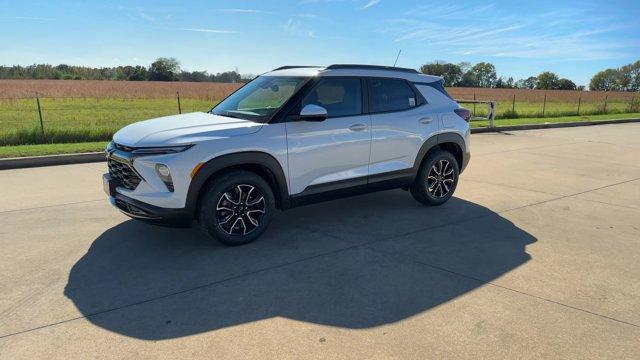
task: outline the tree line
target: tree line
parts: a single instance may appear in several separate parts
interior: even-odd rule
[[[82,66],[37,64],[26,66],[0,66],[0,79],[54,79],[77,80],[113,80],[136,81],[180,81],[203,82],[221,82],[228,83],[249,81],[253,76],[240,74],[234,71],[211,74],[206,71],[188,71],[181,69],[179,61],[174,58],[160,57],[147,67],[139,65],[95,68]],[[554,90],[585,90],[585,86],[578,86],[572,81],[549,71],[523,79],[498,77],[495,66],[487,62],[481,62],[474,65],[466,61],[456,64],[440,61],[423,64],[419,69],[422,73],[444,77],[445,86],[454,87],[509,88]],[[595,74],[589,84],[589,90],[610,91],[640,91],[640,60],[632,64],[625,65],[616,69],[606,69]]]
[[[585,90],[585,86],[578,86],[571,80],[563,78],[552,72],[546,71],[536,76],[532,76],[525,79],[514,80],[512,77],[506,78],[498,76],[494,65],[487,62],[481,62],[474,65],[467,62],[456,64],[439,61],[421,65],[420,71],[426,74],[435,75],[443,77],[446,86],[451,87],[513,88],[528,89],[559,90]],[[640,61],[615,69],[609,69],[596,73],[591,80],[589,86],[589,90],[608,91],[640,91]]]
[[[134,66],[124,66],[95,68],[82,66],[74,66],[62,64],[56,66],[45,64],[37,64],[26,66],[0,66],[0,79],[48,79],[71,80],[113,80],[136,81],[182,81],[205,82],[222,82],[226,83],[243,82],[250,80],[252,76],[241,75],[235,71],[231,71],[211,74],[205,71],[185,71],[180,68],[180,63],[174,58],[159,58],[147,67],[138,65]]]

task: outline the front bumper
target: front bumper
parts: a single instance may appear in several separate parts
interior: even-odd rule
[[[190,227],[193,221],[193,214],[183,208],[165,208],[152,205],[128,197],[118,192],[117,188],[122,185],[108,174],[103,174],[103,188],[105,192],[109,197],[110,203],[126,215],[132,218],[154,224],[179,227]]]

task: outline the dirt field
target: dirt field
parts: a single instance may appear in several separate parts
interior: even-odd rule
[[[241,84],[201,82],[154,82],[71,80],[0,80],[0,98],[33,98],[37,92],[40,97],[72,97],[111,98],[174,98],[179,91],[181,97],[195,99],[219,100],[238,88]],[[515,94],[517,101],[529,102],[534,103],[543,101],[546,93],[547,101],[570,102],[577,102],[580,97],[584,102],[610,100],[619,100],[630,101],[634,99],[640,100],[639,94],[628,92],[563,91],[552,90],[504,89],[470,88],[446,88],[453,98],[467,100],[473,100],[475,95],[476,100],[512,101]]]

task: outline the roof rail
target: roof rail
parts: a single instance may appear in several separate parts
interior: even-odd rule
[[[376,65],[370,65],[348,64],[335,64],[327,67],[326,70],[334,69],[332,70],[339,69],[353,69],[374,70],[395,71],[399,72],[412,73],[420,73],[414,69],[397,67]]]
[[[273,71],[290,69],[303,68],[321,68],[321,66],[307,66],[301,65],[303,66],[294,65],[291,65],[287,66],[282,66],[272,70]]]

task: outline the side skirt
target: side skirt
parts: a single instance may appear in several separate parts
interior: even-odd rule
[[[307,187],[304,191],[298,194],[290,196],[290,200],[291,208],[327,201],[381,191],[402,188],[410,186],[414,180],[415,174],[412,169],[397,171],[370,176],[311,186]]]

